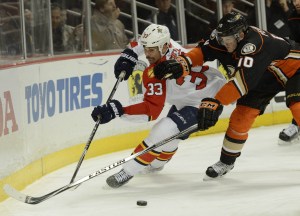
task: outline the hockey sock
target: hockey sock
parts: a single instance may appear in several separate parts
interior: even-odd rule
[[[163,166],[168,162],[169,162],[175,153],[176,153],[177,149],[177,148],[173,151],[165,151],[163,150],[159,156],[154,160],[151,162],[151,166],[155,168],[158,168]]]
[[[162,119],[154,125],[149,135],[142,143],[137,146],[133,153],[135,153],[143,150],[148,147],[153,145],[162,140],[179,132],[179,130],[176,124],[169,118],[167,117]],[[178,144],[180,140],[174,140],[149,152],[134,159],[123,165],[124,170],[128,173],[128,174],[133,176],[138,173],[148,165],[156,158],[160,155],[162,151],[163,151],[167,152],[171,150],[171,152],[177,149]]]
[[[239,157],[246,141],[248,137],[248,132],[256,118],[259,114],[259,110],[244,106],[238,105],[231,115],[230,120],[229,126],[226,132],[223,143],[220,160],[224,163],[229,165],[234,163],[237,157]],[[243,121],[243,124],[240,122]]]

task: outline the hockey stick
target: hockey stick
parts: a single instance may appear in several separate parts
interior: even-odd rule
[[[196,124],[187,129],[182,131],[163,140],[147,148],[128,157],[118,161],[114,163],[92,173],[87,176],[80,179],[75,182],[71,183],[40,197],[35,197],[23,194],[14,188],[7,184],[5,184],[3,188],[6,194],[15,199],[21,202],[23,202],[29,204],[38,204],[61,193],[79,185],[86,181],[87,181],[106,172],[115,168],[137,157],[157,148],[175,139],[176,139],[193,132],[198,128],[198,125]]]
[[[101,118],[99,118],[96,123],[88,140],[86,144],[83,152],[78,162],[77,166],[70,182],[70,184],[74,182],[76,176],[83,161],[88,150],[96,132],[101,122]],[[110,101],[113,97],[119,84],[123,79],[125,76],[126,72],[124,71],[122,71],[119,76],[118,79],[115,84],[108,98],[106,103]],[[78,184],[77,188],[79,186]]]

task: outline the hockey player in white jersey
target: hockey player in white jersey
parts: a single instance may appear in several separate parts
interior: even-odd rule
[[[128,106],[124,106],[117,100],[113,100],[104,105],[95,107],[91,115],[95,121],[101,116],[101,123],[106,123],[118,116],[122,116],[122,118],[133,116],[149,121],[157,119],[161,112],[166,102],[172,105],[167,116],[158,121],[153,127],[149,135],[134,149],[133,153],[141,151],[148,147],[153,145],[158,142],[190,127],[197,124],[197,120],[199,101],[207,97],[214,97],[220,88],[225,84],[226,80],[220,72],[207,66],[197,67],[191,69],[192,72],[187,76],[178,78],[176,71],[172,74],[176,79],[160,80],[154,77],[153,69],[159,62],[175,58],[182,53],[187,51],[177,43],[170,39],[170,34],[168,28],[164,26],[155,24],[151,24],[144,31],[138,43],[134,47],[125,49],[121,54],[115,65],[115,76],[119,77],[121,71],[126,71],[125,81],[132,74],[133,68],[139,55],[144,52],[150,64],[143,72],[143,83],[144,97],[143,102]],[[177,150],[180,139],[176,139],[164,145],[134,159],[123,165],[123,169],[117,173],[107,178],[107,184],[113,188],[117,188],[125,184],[136,174],[143,171],[150,172],[162,170],[165,164],[170,160]],[[188,138],[189,135],[181,138],[183,140]],[[178,64],[175,60],[174,63]]]

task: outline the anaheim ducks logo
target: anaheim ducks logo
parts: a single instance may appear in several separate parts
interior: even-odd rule
[[[256,47],[255,45],[251,43],[248,43],[246,44],[242,47],[241,54],[245,55],[250,54],[256,51]]]
[[[233,18],[228,20],[228,23],[232,23],[235,22],[241,18],[241,14],[236,14]]]
[[[231,65],[227,65],[227,70],[226,71],[228,79],[230,79],[235,76],[235,71],[236,73],[235,68],[235,67]]]
[[[230,80],[233,76],[234,78],[235,72],[235,67],[234,67],[231,65],[226,65],[225,67],[222,65],[221,64],[218,68],[220,72],[224,75],[227,80]]]

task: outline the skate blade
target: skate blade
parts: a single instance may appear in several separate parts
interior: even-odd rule
[[[105,190],[112,190],[116,189],[111,187],[107,184],[106,184],[102,186],[102,189]]]
[[[203,181],[213,181],[223,178],[224,175],[213,178],[214,177],[210,177],[205,174],[204,178],[203,176]]]
[[[209,177],[206,173],[205,176],[203,177],[203,181],[210,181],[217,180],[222,178],[231,171],[234,167],[233,165],[233,167],[222,175],[218,176],[213,178],[214,177]]]
[[[160,173],[163,169],[163,168],[160,169],[155,169],[151,170],[147,169],[142,170],[139,172],[137,173],[141,175],[146,175],[151,174],[149,175],[154,174]]]
[[[220,177],[213,178],[206,175],[203,177],[203,181],[212,181]]]
[[[286,141],[279,139],[278,140],[278,145],[283,146],[288,146],[294,144],[300,143],[300,137],[299,136],[294,139],[290,141]]]

